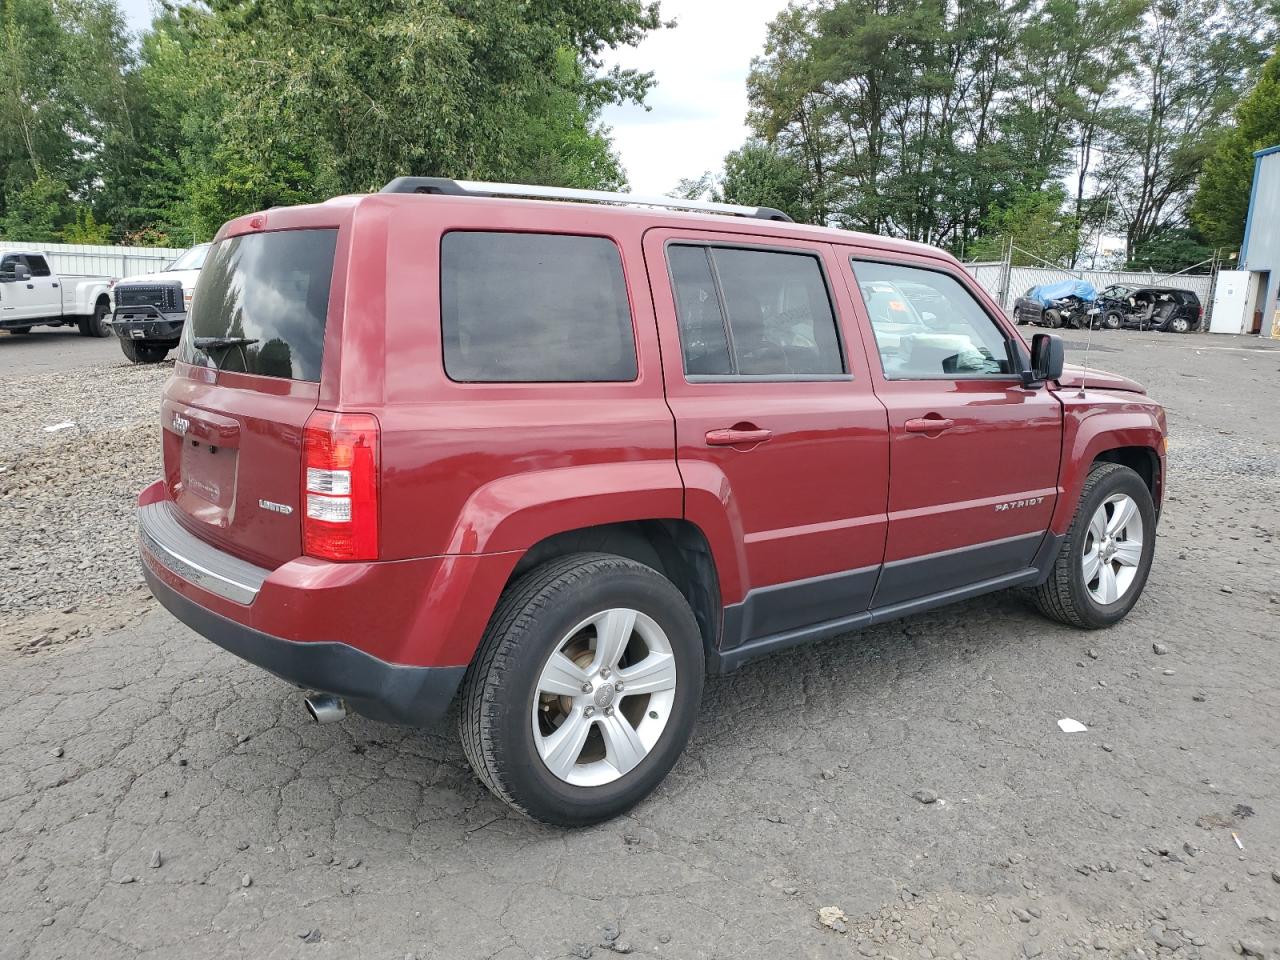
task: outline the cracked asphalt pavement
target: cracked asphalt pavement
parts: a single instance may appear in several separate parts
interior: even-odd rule
[[[997,595],[760,661],[709,683],[693,742],[665,784],[630,816],[596,828],[569,832],[525,822],[488,795],[466,767],[451,722],[421,732],[355,719],[322,728],[308,721],[297,691],[205,642],[135,592],[134,622],[104,621],[34,653],[0,653],[0,958],[539,958],[635,955],[681,958],[894,957],[898,958],[1275,957],[1280,949],[1280,547],[1280,349],[1249,338],[1096,332],[1090,362],[1140,379],[1170,410],[1171,476],[1153,572],[1144,597],[1124,623],[1105,632],[1085,633],[1041,620],[1016,594]],[[1068,333],[1069,360],[1082,359],[1085,333]],[[1060,718],[1081,720],[1088,732],[1060,733]],[[134,590],[136,569],[119,571],[121,590]]]

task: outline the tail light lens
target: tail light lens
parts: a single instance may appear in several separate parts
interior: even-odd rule
[[[318,411],[311,415],[304,427],[302,493],[303,513],[303,552],[309,556],[331,560],[372,560],[378,557],[379,525],[378,496],[379,462],[379,428],[376,418],[367,414],[346,414]]]

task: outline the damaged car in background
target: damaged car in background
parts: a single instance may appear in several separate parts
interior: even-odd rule
[[[1091,322],[1089,318],[1097,313],[1093,308],[1097,294],[1094,286],[1086,281],[1073,279],[1032,287],[1014,302],[1014,321],[1020,325],[1032,324],[1056,329],[1065,327],[1075,329],[1083,328]]]
[[[1191,290],[1162,287],[1138,287],[1126,285],[1111,285],[1096,297],[1101,326],[1107,329],[1119,329],[1123,327],[1135,327],[1141,330],[1153,329],[1163,332],[1186,333],[1200,329],[1204,311],[1197,295]]]

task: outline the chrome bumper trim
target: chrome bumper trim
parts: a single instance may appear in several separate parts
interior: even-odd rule
[[[139,542],[145,558],[199,588],[237,603],[247,605],[253,602],[270,571],[233,556],[202,540],[184,528],[173,513],[176,509],[171,501],[160,501],[139,508],[137,512]]]

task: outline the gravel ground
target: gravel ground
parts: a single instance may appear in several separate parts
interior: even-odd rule
[[[136,366],[125,361],[114,343],[116,354],[109,360],[100,359],[100,351],[74,355],[87,361],[74,371],[42,372],[22,377],[12,370],[0,378],[8,414],[0,428],[0,497],[5,519],[5,576],[0,585],[0,649],[37,650],[91,632],[118,628],[142,610],[146,597],[136,557],[133,508],[137,491],[160,474],[158,397],[173,365]]]
[[[323,728],[307,722],[295,691],[206,643],[146,603],[136,624],[8,660],[0,697],[0,958],[402,957],[506,960],[627,954],[676,958],[1115,958],[1277,956],[1280,949],[1280,530],[1280,350],[1251,339],[1097,333],[1091,362],[1141,379],[1169,408],[1172,433],[1170,491],[1148,591],[1126,622],[1106,632],[1084,633],[1042,621],[1015,595],[998,595],[785,654],[710,681],[694,740],[666,783],[627,819],[572,833],[527,823],[490,798],[466,767],[450,726],[416,732],[356,719]],[[58,558],[87,557],[67,595],[97,567],[103,591],[132,585],[129,492],[154,474],[154,394],[164,371],[89,370],[71,389],[84,399],[79,423],[101,425],[73,440],[34,436],[54,417],[6,424],[0,446],[6,467],[38,461],[57,483],[10,492],[82,545]],[[118,519],[121,550],[77,529],[59,492],[69,483]],[[33,562],[65,549],[51,542],[21,555]],[[1084,722],[1087,733],[1059,733],[1064,716]],[[96,395],[127,399],[119,419]],[[24,539],[45,533],[19,519]],[[41,608],[21,598],[7,612]],[[85,499],[79,512],[104,525]]]

